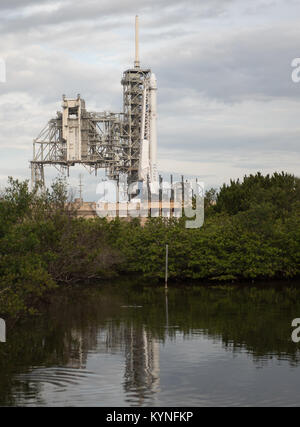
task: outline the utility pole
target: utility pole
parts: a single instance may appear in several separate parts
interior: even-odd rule
[[[182,216],[184,216],[184,206],[185,200],[184,202],[185,196],[185,190],[184,177],[183,174],[181,178],[182,194]]]
[[[166,258],[165,273],[165,288],[167,291],[168,287],[168,248],[169,248],[167,243],[166,246]]]
[[[163,215],[163,183],[163,179],[161,175],[159,175],[159,217],[162,217]]]
[[[82,175],[83,174],[79,174],[79,192],[80,202],[82,205],[83,201],[83,193],[82,189],[83,191]]]
[[[175,199],[174,195],[175,197],[173,182],[173,175],[170,175],[171,188],[170,201],[170,217],[173,218],[174,216],[174,203]]]

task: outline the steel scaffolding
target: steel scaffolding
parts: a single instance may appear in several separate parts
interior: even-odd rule
[[[123,124],[124,153],[124,157],[127,158],[126,167],[126,172],[129,181],[137,181],[140,157],[141,131],[143,100],[144,89],[147,81],[150,77],[151,71],[150,69],[145,69],[135,68],[124,72],[122,81],[123,89],[123,109],[124,119]]]
[[[68,99],[63,95],[62,112],[57,112],[57,117],[50,120],[47,125],[33,142],[33,158],[31,162],[32,178],[32,185],[45,187],[45,180],[44,167],[48,165],[56,167],[60,172],[69,174],[69,168],[77,164],[83,165],[91,173],[97,174],[97,169],[105,169],[106,176],[110,179],[119,181],[121,175],[126,175],[128,184],[140,180],[139,168],[144,144],[144,158],[141,163],[146,165],[146,171],[156,171],[156,105],[156,79],[153,87],[153,82],[155,78],[150,69],[144,69],[140,67],[138,48],[138,17],[136,17],[136,54],[134,68],[125,71],[121,82],[123,87],[123,113],[101,112],[88,112],[85,106],[85,102],[79,95],[74,99]],[[149,166],[151,161],[152,170]],[[151,111],[151,100],[153,107]],[[151,137],[153,142],[151,147]]]

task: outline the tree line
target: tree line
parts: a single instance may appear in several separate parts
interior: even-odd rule
[[[205,193],[205,225],[199,229],[185,229],[185,218],[178,219],[150,218],[143,227],[137,218],[127,222],[117,218],[110,222],[103,218],[88,219],[78,218],[68,203],[67,187],[64,181],[56,180],[49,189],[42,193],[29,189],[28,181],[22,182],[10,178],[0,200],[0,317],[16,317],[35,313],[40,303],[59,287],[94,282],[104,279],[123,278],[131,275],[143,277],[150,285],[164,279],[164,263],[165,245],[169,243],[169,272],[171,281],[190,283],[195,281],[204,283],[280,279],[292,279],[300,276],[300,178],[283,172],[264,176],[260,173],[225,183],[219,190],[211,189]]]

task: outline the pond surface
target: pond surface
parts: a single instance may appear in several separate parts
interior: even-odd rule
[[[212,287],[189,287],[170,289],[167,296],[162,288],[101,285],[82,289],[60,298],[50,306],[46,315],[33,320],[8,332],[7,343],[0,344],[0,406],[31,406],[273,406],[300,405],[300,346],[291,341],[291,321],[300,316],[300,290],[293,288],[276,289],[272,288]]]

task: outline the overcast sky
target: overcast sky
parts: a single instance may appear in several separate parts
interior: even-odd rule
[[[217,186],[234,178],[259,171],[266,173],[285,170],[299,176],[300,144],[300,84],[292,81],[292,60],[300,56],[300,0],[95,0],[0,0],[0,57],[7,62],[7,83],[0,83],[0,139],[1,159],[0,185],[4,185],[8,175],[24,178],[30,177],[29,162],[32,156],[32,140],[60,108],[62,93],[74,98],[79,92],[86,101],[88,111],[121,111],[122,101],[121,74],[134,62],[134,16],[140,14],[141,66],[151,67],[158,77],[158,120],[159,170],[164,173],[173,172],[200,176],[207,186]],[[75,184],[79,173],[77,169],[72,174]],[[46,169],[47,176],[53,176],[53,171]]]

